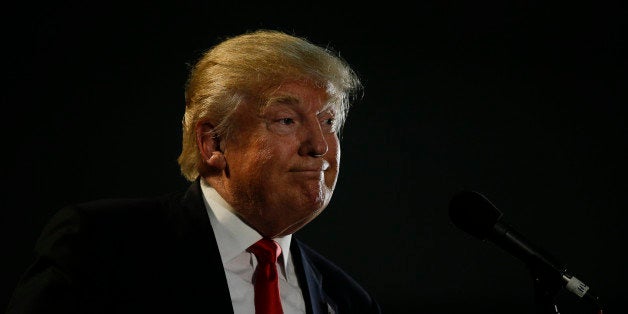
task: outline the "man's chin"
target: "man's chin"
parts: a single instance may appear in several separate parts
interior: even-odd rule
[[[294,233],[306,225],[313,220],[322,212],[324,208],[320,208],[304,214],[304,216],[293,219],[291,223],[288,224],[283,228],[277,232],[277,236],[283,236]]]
[[[316,211],[324,207],[328,204],[332,194],[330,189],[325,185],[319,182],[315,182],[305,186],[302,190],[302,194],[299,196],[302,200],[303,204],[302,207],[308,208],[312,211]]]

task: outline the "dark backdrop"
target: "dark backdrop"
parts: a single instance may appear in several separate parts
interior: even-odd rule
[[[53,1],[45,3],[4,4],[2,15],[2,203],[1,221],[3,264],[0,281],[0,305],[4,305],[30,258],[33,245],[46,220],[63,205],[99,198],[157,195],[186,187],[176,164],[180,146],[183,87],[189,66],[204,49],[231,35],[258,28],[275,28],[309,38],[312,42],[333,47],[352,64],[364,81],[365,95],[349,115],[343,135],[343,157],[337,190],[327,211],[299,232],[302,238],[345,268],[378,297],[386,313],[533,313],[532,280],[523,263],[489,243],[476,240],[449,223],[448,201],[458,189],[476,189],[490,198],[519,231],[564,262],[575,275],[598,292],[611,313],[626,313],[625,297],[626,183],[626,6],[611,6],[602,1],[547,4],[542,1],[503,1],[457,4],[447,1],[433,1],[412,5],[389,3],[342,5],[337,3],[238,5],[216,5],[179,1],[177,5],[154,2],[114,4]],[[561,313],[587,313],[575,295],[559,294]],[[366,248],[373,242],[381,252]]]

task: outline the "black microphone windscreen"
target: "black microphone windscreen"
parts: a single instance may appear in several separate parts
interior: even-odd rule
[[[479,193],[474,191],[462,190],[455,194],[450,201],[449,208],[449,215],[453,224],[460,229],[482,240],[487,238],[493,230],[494,225],[500,220],[502,215],[501,211],[494,206],[486,197]]]

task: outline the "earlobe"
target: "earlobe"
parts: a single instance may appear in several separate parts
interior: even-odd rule
[[[198,148],[204,164],[215,170],[223,170],[226,166],[226,161],[223,154],[220,150],[220,140],[213,131],[214,127],[209,122],[201,121],[196,126],[196,139]]]
[[[210,166],[217,169],[222,170],[226,168],[226,160],[223,153],[219,151],[214,151],[207,162],[209,166]]]

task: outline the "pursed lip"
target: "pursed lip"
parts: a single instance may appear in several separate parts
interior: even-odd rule
[[[295,170],[290,172],[293,177],[300,181],[303,180],[311,180],[320,181],[324,179],[325,177],[325,171],[322,170],[322,168],[319,168],[314,170],[310,169],[301,169]]]
[[[324,170],[320,168],[314,168],[312,169],[296,169],[290,171],[292,172],[323,172]]]
[[[290,168],[290,172],[310,172],[317,173],[325,171],[329,168],[329,163],[325,161],[320,165],[304,165],[295,167],[291,169]]]

